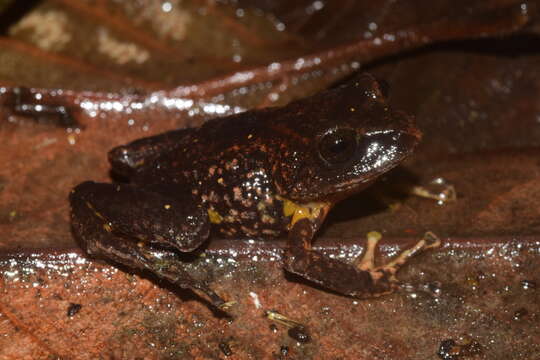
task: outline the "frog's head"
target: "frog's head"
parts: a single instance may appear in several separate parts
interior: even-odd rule
[[[327,91],[310,98],[291,104],[287,113],[276,126],[278,131],[289,134],[288,140],[281,144],[274,175],[278,189],[283,196],[301,202],[321,200],[337,201],[366,187],[377,177],[395,166],[411,153],[421,138],[421,133],[415,126],[413,117],[390,109],[386,102],[385,86],[369,74],[363,74],[341,87]]]

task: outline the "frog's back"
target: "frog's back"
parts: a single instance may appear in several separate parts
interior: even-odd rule
[[[144,187],[171,189],[171,183],[181,193],[188,191],[207,208],[210,221],[215,229],[225,236],[246,237],[272,237],[281,234],[286,227],[287,219],[283,214],[283,204],[277,193],[273,177],[272,163],[276,152],[276,144],[283,140],[272,134],[274,108],[263,111],[257,111],[256,115],[251,112],[210,120],[198,128],[178,130],[139,140],[111,151],[110,158],[115,172],[119,169],[128,176],[131,183]],[[176,196],[169,192],[167,196]]]
[[[187,168],[192,164],[191,159],[197,160],[203,157],[208,157],[225,150],[242,140],[244,134],[252,129],[264,127],[264,121],[259,121],[248,113],[244,113],[211,120],[197,128],[189,128],[170,131],[157,135],[136,140],[127,144],[113,148],[108,155],[113,172],[126,178],[131,179],[147,171],[159,163],[163,166],[173,165]]]
[[[192,141],[192,146],[188,146],[187,153],[194,157],[202,155],[209,157],[231,150],[248,152],[254,147],[258,147],[264,143],[268,145],[268,139],[272,129],[272,123],[278,120],[280,114],[276,114],[278,109],[270,109],[251,111],[222,118],[219,118],[208,121],[194,131]]]
[[[273,161],[276,151],[276,144],[280,141],[271,141],[271,109],[263,117],[259,111],[256,118],[249,113],[210,121],[184,137],[184,144],[157,159],[159,170],[159,181],[171,181],[191,187],[192,193],[207,207],[210,220],[214,228],[224,236],[245,237],[272,237],[281,234],[285,229],[287,220],[283,213],[283,205],[277,191],[273,177]]]

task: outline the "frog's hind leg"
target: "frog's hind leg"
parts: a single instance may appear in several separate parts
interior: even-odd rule
[[[207,214],[195,204],[171,198],[152,191],[141,190],[134,186],[85,182],[71,191],[70,198],[72,213],[72,229],[75,237],[89,255],[103,257],[131,268],[149,272],[181,288],[188,288],[204,293],[216,307],[222,307],[227,303],[202,281],[194,279],[183,267],[181,261],[171,247],[183,251],[190,251],[197,247],[208,237],[209,229]]]
[[[398,269],[412,256],[426,249],[439,246],[440,242],[433,234],[429,233],[414,246],[410,249],[406,250],[393,260],[383,266],[375,267],[375,250],[380,237],[370,234],[364,255],[356,264],[350,264],[331,258],[311,249],[310,244],[314,231],[307,220],[301,220],[294,226],[289,235],[289,241],[285,259],[285,267],[288,271],[299,275],[321,286],[341,294],[359,298],[366,298],[375,297],[393,292],[399,286],[395,275]]]

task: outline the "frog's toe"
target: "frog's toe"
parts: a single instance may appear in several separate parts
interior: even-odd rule
[[[399,268],[406,264],[409,259],[415,255],[424,251],[428,249],[440,247],[441,242],[437,235],[431,232],[426,232],[421,240],[420,240],[413,246],[403,251],[394,259],[382,266],[375,268],[375,270],[382,271],[389,274],[391,279],[395,279],[395,275]],[[369,252],[369,233],[368,236],[368,248],[366,252]]]
[[[216,307],[219,309],[223,311],[227,311],[231,308],[237,304],[237,301],[231,300],[233,301],[228,301],[223,303]]]

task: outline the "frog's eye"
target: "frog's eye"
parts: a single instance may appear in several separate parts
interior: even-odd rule
[[[331,165],[343,163],[351,159],[356,152],[357,144],[357,136],[355,130],[343,128],[341,129],[337,129],[324,135],[320,140],[319,145],[319,155],[325,162]]]

